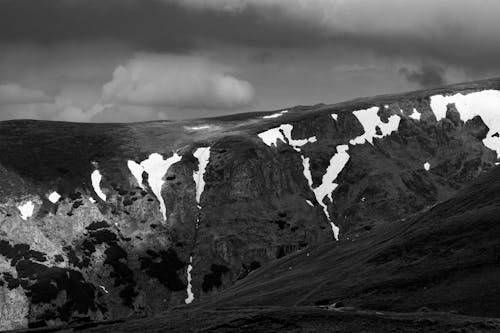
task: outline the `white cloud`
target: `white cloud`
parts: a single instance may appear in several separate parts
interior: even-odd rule
[[[97,116],[109,107],[109,105],[96,104],[87,109],[83,109],[74,105],[71,100],[69,100],[58,95],[56,98],[49,102],[32,103],[0,105],[0,120],[13,119],[36,119],[78,122],[91,122]]]
[[[80,122],[103,121],[137,121],[168,118],[170,109],[177,114],[182,114],[182,110],[194,110],[207,109],[230,110],[250,105],[254,98],[254,90],[250,83],[232,76],[232,68],[218,64],[200,56],[186,56],[150,54],[138,54],[123,65],[116,68],[110,81],[102,86],[101,96],[97,96],[93,103],[82,103],[74,92],[61,88],[55,97],[50,97],[39,91],[27,89],[17,84],[0,85],[0,119],[41,119]],[[88,93],[82,100],[88,99]]]
[[[51,99],[43,92],[38,90],[34,90],[23,87],[17,84],[10,84],[0,84],[0,105],[21,104],[43,102],[49,101]]]
[[[139,54],[123,66],[119,66],[113,73],[113,79],[103,86],[103,101],[107,103],[113,103],[148,106],[165,106],[181,108],[219,109],[230,109],[248,105],[254,100],[254,90],[250,83],[229,75],[230,69],[199,56],[158,55],[153,54]]]

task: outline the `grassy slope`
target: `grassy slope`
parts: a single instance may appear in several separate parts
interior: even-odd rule
[[[345,310],[331,311],[324,309],[308,307],[285,308],[274,307],[270,308],[246,308],[204,311],[177,310],[155,318],[146,318],[124,321],[92,323],[76,326],[73,331],[94,332],[166,332],[170,333],[211,332],[224,333],[283,332],[309,333],[328,332],[343,333],[364,332],[368,333],[411,332],[415,333],[430,332],[440,333],[445,332],[453,333],[468,332],[498,332],[500,325],[500,320],[484,318],[474,318],[442,313],[400,313]],[[68,328],[46,328],[32,331],[41,332],[70,332]]]
[[[314,249],[309,249],[281,259],[254,272],[231,288],[215,297],[208,303],[200,303],[199,307],[273,305],[292,306],[313,304],[319,301],[337,302],[341,301],[348,305],[364,308],[400,311],[412,311],[424,305],[437,310],[453,310],[466,314],[488,316],[500,316],[499,300],[500,296],[500,199],[500,169],[498,168],[479,179],[472,185],[453,198],[416,217],[385,226],[363,239],[330,244]]]

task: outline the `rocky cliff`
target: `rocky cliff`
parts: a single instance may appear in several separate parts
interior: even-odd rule
[[[467,182],[495,165],[500,151],[500,80],[490,80],[428,91],[361,99],[334,105],[320,105],[191,121],[138,123],[134,124],[85,124],[31,121],[8,121],[0,123],[0,305],[0,329],[40,326],[153,314],[173,306],[205,299],[245,277],[263,264],[309,246],[361,237],[388,223],[396,223],[451,196]]]

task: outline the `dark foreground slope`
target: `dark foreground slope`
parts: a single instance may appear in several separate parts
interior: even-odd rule
[[[29,331],[31,333],[55,332],[66,333],[72,332],[105,333],[109,332],[124,333],[147,332],[164,333],[252,333],[256,332],[269,333],[273,332],[312,333],[334,332],[339,333],[385,333],[389,332],[422,333],[465,333],[498,332],[500,328],[500,320],[492,318],[470,317],[446,313],[431,312],[400,313],[358,310],[346,308],[331,310],[315,307],[263,307],[257,308],[248,307],[232,309],[216,309],[211,311],[173,310],[169,314],[152,318],[122,320],[111,322],[99,322],[70,327],[49,328]],[[18,333],[27,331],[15,331]]]
[[[287,257],[254,272],[247,278],[213,299],[206,307],[272,305],[290,306],[341,303],[358,308],[397,311],[413,311],[425,306],[433,310],[457,312],[461,314],[500,317],[500,169],[496,168],[450,199],[417,216],[390,224],[366,237],[351,242],[345,241],[305,250]]]
[[[415,228],[407,218],[451,197],[472,179],[493,168],[498,161],[500,123],[494,122],[500,109],[500,79],[495,79],[403,94],[366,98],[338,104],[296,107],[285,110],[186,121],[125,124],[83,124],[21,120],[0,122],[0,329],[62,325],[158,314],[190,301],[200,305],[236,283],[235,288],[215,299],[216,304],[252,305],[257,304],[307,305],[326,299],[348,301],[357,306],[402,310],[431,303],[433,293],[419,288],[430,288],[425,271],[419,265],[439,267],[434,283],[440,284],[447,266],[438,259],[450,251],[449,261],[463,263],[464,276],[493,276],[475,273],[483,267],[480,255],[442,243],[442,249],[427,254],[424,240],[444,241],[453,236],[465,244],[474,236],[455,229],[457,235],[431,228],[413,243],[398,245],[397,240]],[[450,283],[449,299],[442,299],[442,308],[463,309],[452,301],[465,298],[465,283],[457,292]],[[479,314],[493,314],[492,305],[476,306]],[[463,95],[471,96],[473,111],[461,104]],[[489,257],[494,247],[487,244],[480,254]],[[432,106],[432,101],[450,97],[454,100]],[[332,225],[338,228],[340,241],[335,243]],[[484,119],[475,113],[487,108]],[[486,235],[495,235],[495,230],[488,227]],[[399,252],[408,253],[402,260]]]
[[[500,167],[481,177],[454,197],[412,218],[389,225],[365,238],[350,242],[345,241],[314,248],[309,248],[269,264],[253,272],[246,278],[227,290],[215,296],[211,300],[187,307],[179,307],[156,317],[117,322],[97,323],[74,329],[89,332],[345,332],[500,332],[500,320],[483,317],[498,317],[500,293]],[[336,307],[326,307],[335,303]]]

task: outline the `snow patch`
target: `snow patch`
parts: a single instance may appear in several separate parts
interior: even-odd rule
[[[421,113],[416,110],[416,108],[414,108],[412,114],[411,113],[410,118],[414,119],[419,121],[421,118]]]
[[[89,201],[92,203],[96,203],[96,201],[93,197],[89,197]]]
[[[196,201],[199,205],[201,196],[203,192],[205,185],[204,175],[209,161],[210,155],[210,147],[201,147],[197,149],[192,155],[198,159],[198,170],[193,172],[193,178],[195,182],[196,186]]]
[[[281,132],[279,127],[277,128],[273,128],[266,131],[258,134],[258,135],[266,145],[270,146],[275,145],[273,146],[277,146],[277,141],[280,140],[285,143],[286,143],[283,135]]]
[[[301,151],[300,147],[301,147],[308,143],[313,143],[317,141],[316,137],[314,136],[304,139],[293,139],[291,133],[293,129],[293,125],[287,124],[283,124],[279,127],[273,128],[259,134],[258,135],[263,141],[266,145],[271,146],[277,146],[277,141],[280,140],[285,143],[289,144],[293,149],[299,152]]]
[[[60,200],[61,196],[58,192],[54,191],[51,193],[50,193],[48,197],[49,201],[50,201],[54,204]]]
[[[142,176],[144,172],[144,168],[139,164],[134,161],[130,160],[127,163],[127,165],[130,171],[136,180],[140,187],[144,189]]]
[[[487,136],[483,141],[484,145],[497,152],[497,157],[500,157],[500,138],[492,136],[500,130],[500,91],[496,90],[482,90],[484,91],[475,92],[464,95],[460,93],[448,96],[438,95],[431,96],[430,105],[438,121],[445,118],[448,104],[455,104],[456,109],[460,114],[461,120],[465,122],[476,116],[480,116],[483,121],[489,129]]]
[[[164,221],[166,221],[166,208],[165,203],[161,194],[162,188],[164,182],[163,178],[166,174],[171,166],[179,161],[183,158],[176,152],[170,157],[165,160],[164,161],[163,156],[157,153],[153,153],[145,160],[140,163],[140,165],[148,175],[148,183],[153,192],[157,198],[160,204],[160,210],[162,214]]]
[[[266,119],[277,118],[288,112],[288,110],[283,110],[283,111],[269,115],[261,117],[264,119]]]
[[[20,213],[20,217],[24,220],[26,220],[32,216],[34,211],[34,203],[31,201],[27,201],[27,202],[17,207]]]
[[[338,240],[339,233],[339,229],[331,219],[327,205],[323,202],[326,196],[332,203],[333,201],[332,194],[338,185],[335,181],[339,174],[343,169],[347,163],[350,157],[347,152],[349,147],[346,145],[340,145],[336,147],[337,153],[332,156],[330,163],[322,179],[322,183],[318,187],[314,188],[310,168],[310,159],[302,156],[303,166],[303,173],[318,202],[322,207],[324,213],[331,225],[335,239]]]
[[[302,154],[301,157],[303,164],[303,172],[304,176],[306,179],[310,188],[312,189],[313,182],[312,177],[312,175],[310,169],[310,158],[308,157],[304,157]]]
[[[195,131],[200,130],[212,128],[211,127],[210,125],[199,125],[201,126],[183,127],[187,130]]]
[[[95,192],[103,201],[106,201],[106,194],[103,193],[100,187],[100,183],[102,179],[102,176],[100,172],[97,169],[92,172],[91,177],[92,185]]]
[[[188,281],[187,290],[187,297],[185,300],[185,304],[190,304],[192,303],[194,299],[194,295],[192,291],[192,281],[191,272],[193,268],[192,265],[192,255],[190,258],[190,264],[188,265],[187,272],[187,283]]]
[[[332,118],[336,121],[338,120],[338,115],[336,114],[331,114]]]
[[[426,162],[425,164],[424,162],[424,169],[427,171],[431,170],[430,169],[430,163]]]
[[[400,117],[396,115],[389,116],[388,123],[384,123],[377,114],[379,110],[379,107],[373,107],[368,109],[363,110],[353,111],[353,113],[361,123],[364,129],[364,134],[353,139],[349,141],[353,145],[360,144],[364,144],[366,141],[373,145],[373,138],[382,138],[390,134],[398,129],[400,121]],[[380,127],[381,134],[377,134],[376,126]]]

